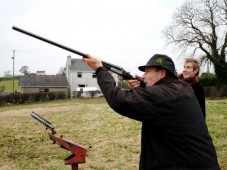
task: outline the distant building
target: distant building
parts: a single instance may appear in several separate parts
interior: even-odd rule
[[[46,75],[45,71],[37,71],[36,74],[39,75]]]
[[[47,92],[63,93],[67,96],[68,96],[69,86],[68,82],[65,76],[59,76],[47,75],[43,75],[29,74],[19,78],[19,84],[21,88],[20,92],[23,93],[49,93]]]
[[[69,57],[68,55],[66,63],[65,74],[69,84],[70,88],[70,93],[71,97],[75,97],[76,96],[79,89],[81,89],[81,90],[86,87],[91,87],[96,88],[100,90],[99,86],[97,82],[95,71],[90,68],[87,64],[82,61],[82,59],[72,59],[70,55]],[[117,83],[118,81],[118,75],[114,73],[111,73],[114,78]]]

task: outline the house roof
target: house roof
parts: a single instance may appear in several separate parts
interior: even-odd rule
[[[69,69],[75,71],[89,71],[89,72],[93,71],[94,73],[94,70],[90,68],[87,64],[82,61],[82,59],[71,59],[71,66],[69,66]]]
[[[21,77],[20,76],[19,83],[21,87],[68,87],[69,85],[67,80],[65,76],[60,76],[46,75],[42,75],[28,74],[30,75],[26,75]]]

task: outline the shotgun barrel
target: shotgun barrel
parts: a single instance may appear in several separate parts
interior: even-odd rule
[[[23,33],[32,37],[48,43],[58,47],[66,50],[81,56],[85,58],[87,58],[87,55],[83,53],[71,48],[58,43],[53,41],[40,36],[27,31],[22,29],[15,26],[13,26],[12,29],[17,31]],[[105,67],[109,70],[119,75],[124,79],[126,80],[133,79],[133,77],[129,72],[125,70],[121,67],[107,62],[106,61],[102,61],[103,66]]]

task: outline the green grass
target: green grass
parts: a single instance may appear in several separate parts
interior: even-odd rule
[[[206,102],[207,112],[207,123],[214,142],[218,154],[219,162],[222,166],[222,168],[223,170],[227,169],[227,99],[225,100],[209,100]]]
[[[13,92],[13,80],[1,80],[0,83],[0,87],[5,86],[5,88],[4,92]],[[14,82],[14,91],[19,91],[20,89],[18,77],[17,80],[15,77]]]
[[[84,170],[107,170],[111,169],[118,170],[138,169],[139,156],[140,150],[140,137],[141,123],[121,116],[115,113],[108,106],[104,99],[75,99],[71,100],[62,100],[43,103],[37,103],[31,104],[0,107],[0,170],[37,170],[41,169],[56,170],[69,170],[72,168],[68,165],[64,165],[64,159],[70,155],[70,152],[63,149],[58,145],[52,143],[48,136],[48,131],[39,123],[30,116],[31,111],[34,111],[50,121],[56,126],[57,134],[62,135],[67,139],[69,139],[80,145],[87,147],[91,146],[87,153],[87,160],[85,164],[79,164],[79,169]],[[227,100],[207,100],[207,123],[212,137],[216,147],[220,165],[222,166],[222,169],[227,169]]]

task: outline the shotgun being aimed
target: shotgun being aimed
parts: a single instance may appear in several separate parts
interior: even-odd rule
[[[83,53],[73,49],[60,44],[55,42],[42,37],[34,34],[30,32],[24,30],[14,26],[13,25],[12,29],[20,32],[30,36],[38,39],[51,44],[55,46],[59,47],[66,50],[81,56],[85,58],[87,57],[86,54]],[[117,74],[122,77],[122,79],[126,80],[133,79],[133,76],[128,72],[121,67],[104,61],[102,61],[103,66],[107,68],[109,70]]]

